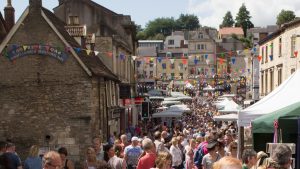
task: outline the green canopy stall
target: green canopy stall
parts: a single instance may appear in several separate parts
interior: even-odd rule
[[[298,125],[298,120],[300,117],[300,102],[298,102],[293,104],[273,112],[260,117],[256,119],[252,122],[253,144],[255,150],[258,151],[266,151],[266,143],[271,143],[273,142],[274,132],[274,121],[276,120],[278,123],[278,135],[282,134],[281,138],[283,143],[294,143],[297,145],[296,149],[297,151],[300,147],[298,147],[297,141],[299,142],[300,140],[298,139],[297,138],[299,134]],[[280,141],[280,139],[277,140]]]

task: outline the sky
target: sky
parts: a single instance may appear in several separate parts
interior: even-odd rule
[[[300,16],[300,0],[92,0],[95,2],[119,14],[130,15],[132,20],[133,21],[144,28],[148,22],[160,17],[174,17],[176,20],[180,14],[193,14],[197,16],[202,26],[208,26],[217,28],[221,24],[226,12],[230,11],[235,19],[238,10],[244,2],[252,17],[251,20],[256,27],[263,27],[277,23],[276,22],[276,17],[282,9],[295,11],[296,16]],[[12,0],[13,7],[15,8],[16,14],[16,21],[28,5],[29,0]],[[43,0],[43,6],[51,10],[58,5],[58,0]],[[3,15],[3,9],[6,5],[6,0],[0,0],[0,8]]]

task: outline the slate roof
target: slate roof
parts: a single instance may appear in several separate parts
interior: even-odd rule
[[[258,42],[259,45],[261,45],[270,40],[275,38],[284,32],[285,32],[285,30],[293,26],[300,24],[300,18],[296,18],[296,19],[290,22],[283,24],[283,26],[282,26],[276,31],[269,35],[265,38]]]
[[[85,65],[91,70],[94,75],[99,76],[105,77],[112,80],[120,81],[116,75],[109,69],[104,65],[104,64],[98,57],[92,56],[87,55],[85,51],[81,51],[80,53],[77,53],[80,58]],[[42,8],[42,10],[50,21],[51,21],[56,28],[59,32],[70,45],[74,48],[81,48],[81,47],[72,36],[69,35],[65,28],[66,24],[58,18],[51,12],[47,9],[46,8]]]

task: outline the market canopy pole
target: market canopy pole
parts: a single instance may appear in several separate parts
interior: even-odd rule
[[[240,126],[238,123],[238,159],[241,159],[242,158],[242,154],[244,149],[244,126]],[[241,111],[238,111],[238,115],[240,112]]]

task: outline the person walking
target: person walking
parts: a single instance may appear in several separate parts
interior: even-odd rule
[[[64,147],[62,147],[58,149],[58,152],[60,155],[63,166],[62,169],[74,169],[74,166],[72,161],[67,158],[68,154],[68,152],[66,148]]]
[[[138,145],[138,138],[134,136],[133,138],[132,136],[131,143],[132,141],[131,145],[127,146],[124,151],[124,158],[126,161],[128,169],[135,169],[137,165],[139,156],[142,154],[143,150]]]
[[[176,137],[173,137],[171,141],[172,144],[170,148],[170,152],[172,156],[172,167],[175,169],[181,169],[182,159],[182,152],[178,146],[178,141]]]
[[[142,146],[144,151],[146,154],[142,157],[140,158],[138,162],[137,169],[149,169],[155,166],[156,153],[154,144],[151,139],[147,138],[145,138],[142,142]]]
[[[40,158],[38,152],[39,154],[39,147],[36,145],[32,145],[29,151],[29,155],[28,156],[24,162],[24,169],[42,169],[42,159]]]
[[[104,159],[112,169],[126,169],[126,164],[125,160],[120,158],[115,155],[115,146],[114,146],[110,144],[104,146]]]

